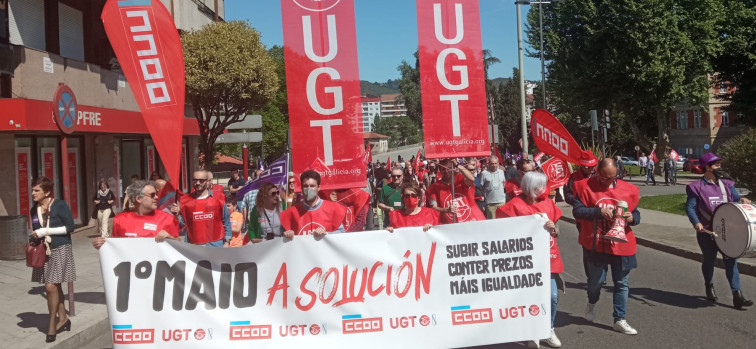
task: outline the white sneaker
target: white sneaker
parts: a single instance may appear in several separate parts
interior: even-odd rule
[[[613,326],[613,329],[624,334],[633,335],[637,334],[637,331],[629,325],[625,319],[621,319],[623,320],[616,321]]]
[[[595,304],[587,303],[587,305],[585,311],[585,319],[591,322],[594,322],[596,318],[594,311]]]
[[[554,329],[552,328],[550,332],[550,336],[549,338],[544,340],[545,344],[550,347],[554,348],[558,348],[561,347],[561,343],[557,336],[556,335]]]
[[[527,347],[530,348],[540,348],[540,346],[539,341],[528,341],[527,343]]]

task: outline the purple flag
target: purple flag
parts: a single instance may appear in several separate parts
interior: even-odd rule
[[[241,197],[248,192],[259,189],[264,182],[270,182],[273,184],[280,186],[284,186],[287,184],[288,166],[287,156],[284,155],[272,163],[269,167],[260,174],[259,178],[249,182],[235,194],[237,197]]]
[[[505,157],[506,159],[510,159],[511,157],[511,155],[507,148],[505,151]]]

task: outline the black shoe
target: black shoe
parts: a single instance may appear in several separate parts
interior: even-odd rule
[[[46,337],[46,341],[47,343],[51,343],[55,341],[56,341],[56,334],[47,334]]]
[[[733,293],[733,303],[735,308],[739,310],[742,310],[744,306],[745,307],[753,305],[753,301],[746,299],[745,298],[740,290],[739,290],[731,292]]]
[[[706,286],[706,299],[712,302],[716,302],[718,299],[717,295],[715,291],[713,283],[708,285],[704,285]]]
[[[63,325],[56,330],[57,334],[59,334],[64,331],[70,331],[71,329],[71,324],[70,317]]]

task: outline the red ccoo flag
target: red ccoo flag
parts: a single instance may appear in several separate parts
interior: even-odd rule
[[[185,90],[184,60],[182,46],[178,31],[170,14],[159,0],[107,0],[101,16],[107,35],[139,107],[154,143],[160,155],[169,177],[175,188],[179,187],[180,160],[182,144]]]
[[[543,153],[559,158],[571,163],[579,164],[582,149],[569,132],[559,120],[546,110],[538,109],[533,112],[531,119],[531,132],[536,145]]]

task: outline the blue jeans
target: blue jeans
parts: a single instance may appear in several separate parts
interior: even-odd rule
[[[623,270],[622,259],[620,256],[610,256],[614,257],[610,263],[595,260],[584,250],[583,260],[584,266],[587,276],[587,293],[589,303],[596,304],[599,299],[602,285],[606,278],[608,267],[611,266],[612,280],[614,284],[613,297],[613,316],[615,322],[625,318],[627,302],[629,294],[629,274],[630,270]]]
[[[712,284],[715,260],[719,251],[714,240],[713,240],[709,234],[699,232],[696,237],[703,256],[703,262],[701,268],[706,285]],[[739,273],[737,265],[737,259],[728,257],[723,254],[723,260],[725,267],[726,276],[732,291],[740,290],[740,286]]]
[[[654,185],[656,185],[654,174],[652,170],[648,169],[647,170],[647,176],[645,184],[648,184],[649,182],[649,180],[653,182]]]
[[[557,311],[558,301],[558,294],[559,290],[558,290],[556,278],[559,274],[552,273],[551,276],[551,328],[554,328],[554,322]]]

